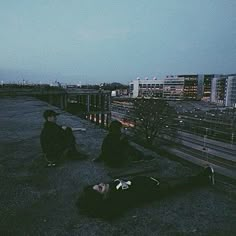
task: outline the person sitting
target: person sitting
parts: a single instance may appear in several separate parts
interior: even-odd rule
[[[115,120],[110,123],[109,130],[109,132],[103,141],[99,158],[95,159],[95,161],[104,161],[105,164],[110,167],[116,168],[124,166],[127,162],[132,161],[137,161],[145,159],[144,155],[129,144],[127,137],[122,134],[121,130],[122,126],[121,122]]]
[[[80,213],[93,217],[97,217],[107,219],[112,219],[122,215],[127,209],[143,203],[152,201],[173,193],[179,192],[199,186],[214,184],[214,171],[212,167],[209,166],[197,175],[193,176],[183,177],[162,181],[157,177],[141,176],[137,176],[132,179],[116,179],[108,183],[102,183],[86,186],[80,195],[76,203]]]
[[[40,141],[42,149],[46,159],[48,162],[48,166],[55,166],[57,161],[58,162],[64,157],[75,159],[79,159],[81,156],[77,150],[75,146],[76,142],[75,143],[75,138],[70,127],[60,126],[56,123],[57,121],[57,117],[59,114],[52,110],[46,110],[43,115],[43,116],[45,120],[44,126],[41,132],[40,137]]]

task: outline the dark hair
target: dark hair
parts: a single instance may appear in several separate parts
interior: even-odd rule
[[[60,114],[52,110],[45,110],[43,114],[44,119],[47,120],[47,118],[51,116],[56,116]]]
[[[120,122],[116,120],[115,120],[111,122],[109,128],[109,132],[112,133],[119,133],[121,129],[122,125],[121,122]]]
[[[80,195],[76,203],[76,205],[78,208],[80,214],[83,214],[92,217],[96,217],[104,219],[109,221],[114,219],[122,215],[125,208],[124,209],[125,204],[119,205],[121,204],[111,204],[113,203],[109,197],[105,199],[104,200],[104,196],[95,190],[93,188],[94,184],[89,186],[85,187],[83,192]]]
[[[83,191],[80,195],[76,203],[76,205],[81,213],[84,214],[92,216],[98,216],[102,214],[102,208],[104,200],[103,199],[103,195],[95,190],[93,188],[94,185],[90,185],[86,187],[85,187]]]

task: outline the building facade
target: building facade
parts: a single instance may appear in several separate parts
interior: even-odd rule
[[[191,75],[186,75],[168,76],[163,79],[158,79],[154,78],[149,80],[148,78],[142,79],[138,78],[129,83],[129,96],[133,98],[142,97],[147,97],[162,98],[170,100],[182,100],[186,99],[195,100],[202,100],[226,106],[235,106],[236,102],[236,74],[230,75],[200,74],[193,74]]]
[[[201,100],[202,96],[203,96],[204,88],[204,75],[192,74],[190,75],[178,75],[178,77],[180,77],[184,78],[184,99],[190,99],[197,100]]]
[[[163,98],[169,99],[172,100],[178,100],[183,99],[184,95],[184,78],[182,77],[177,77],[169,76],[171,77],[167,77],[164,79],[163,92]]]
[[[225,88],[226,86],[225,93],[225,104],[224,104],[225,106],[234,107],[236,108],[236,75],[230,75],[229,77],[228,75],[228,79],[227,77]]]
[[[211,86],[211,90],[210,101],[217,104],[224,105],[225,101],[225,97],[226,85],[227,77],[225,76],[220,76],[218,77],[214,77],[212,80]]]
[[[137,79],[131,82],[129,87],[130,89],[129,93],[130,97],[134,98],[141,97],[157,97],[162,98],[163,96],[164,80],[156,79],[149,79],[151,80],[145,79],[141,79],[137,78]]]

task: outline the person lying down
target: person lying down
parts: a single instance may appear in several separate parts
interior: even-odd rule
[[[212,185],[214,184],[214,169],[209,166],[195,176],[189,176],[161,181],[158,177],[142,176],[137,176],[130,179],[115,179],[108,183],[101,183],[84,187],[83,192],[80,194],[76,204],[80,213],[93,217],[108,219],[112,219],[120,216],[128,209],[139,205],[145,203],[156,200],[162,197],[179,192],[201,186]]]

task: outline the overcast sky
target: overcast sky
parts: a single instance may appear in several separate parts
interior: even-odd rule
[[[137,77],[160,77],[164,75],[195,73],[236,73],[236,0],[0,0],[0,80],[16,81],[25,79],[31,82],[50,82],[56,79],[64,83],[88,83],[92,84],[104,82],[120,82],[126,84]]]

